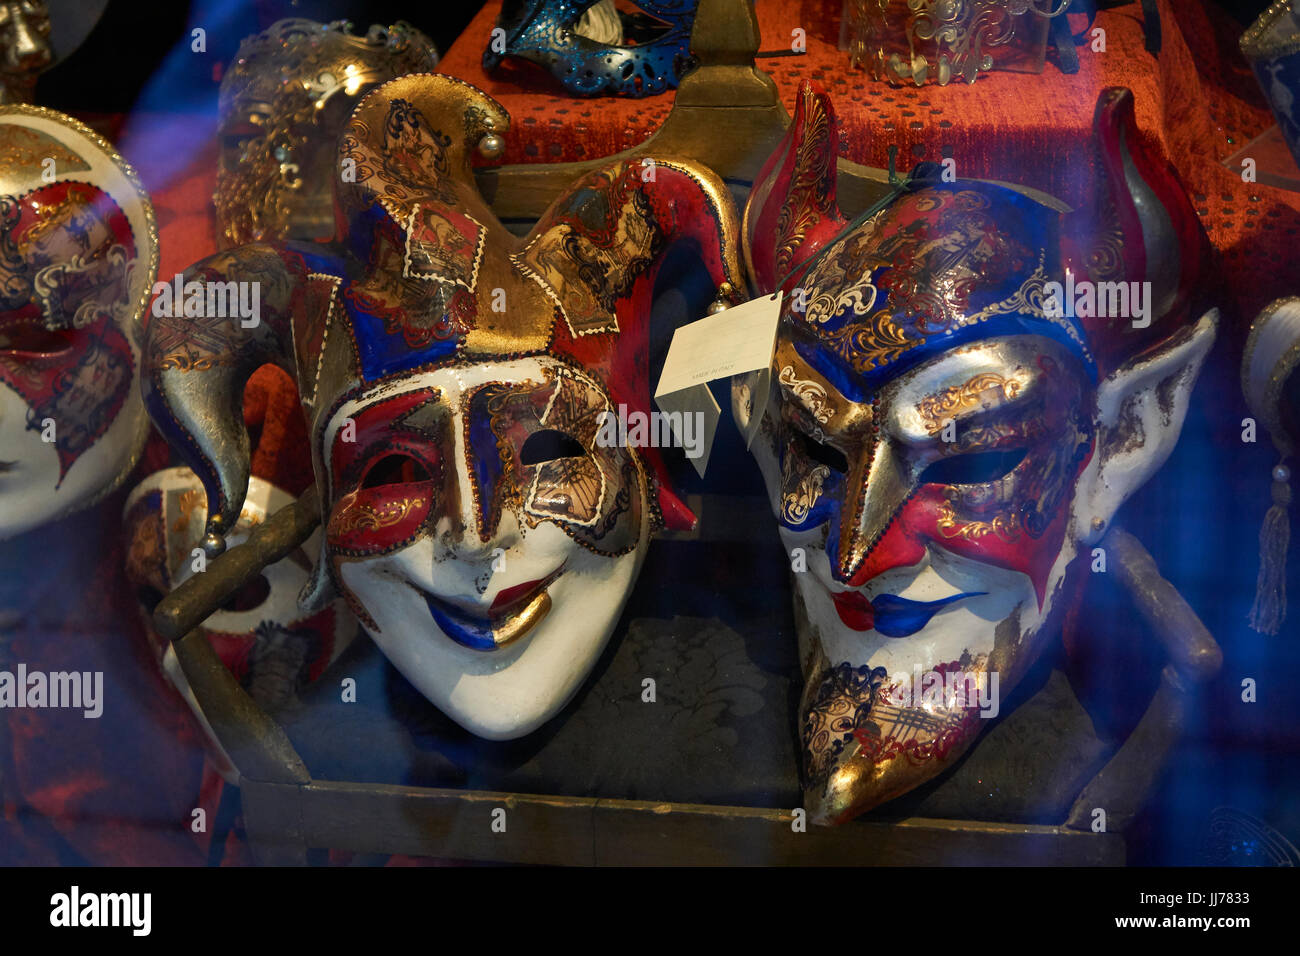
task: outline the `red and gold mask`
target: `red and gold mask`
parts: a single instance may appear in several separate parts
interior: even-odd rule
[[[30,106],[0,107],[0,539],[18,535],[89,506],[114,489],[132,469],[143,445],[148,423],[138,389],[140,321],[157,268],[157,239],[152,207],[135,174],[108,144],[83,125],[59,113]]]
[[[800,712],[806,808],[820,822],[839,823],[900,795],[949,768],[969,747],[1042,650],[1078,556],[1099,541],[1121,503],[1160,466],[1176,442],[1196,373],[1214,337],[1216,316],[1194,320],[1191,286],[1205,247],[1196,217],[1168,165],[1145,153],[1133,131],[1132,94],[1108,89],[1098,103],[1095,125],[1101,175],[1089,207],[1073,212],[1049,197],[987,182],[947,181],[921,167],[864,221],[849,224],[835,206],[835,120],[828,97],[805,86],[789,133],[756,182],[745,216],[745,254],[762,292],[784,291],[779,338],[755,451],[794,567],[806,679]],[[736,381],[733,406],[743,426],[754,413],[754,376]]]

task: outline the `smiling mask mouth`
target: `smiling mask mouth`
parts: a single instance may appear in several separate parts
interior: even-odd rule
[[[455,642],[473,650],[492,651],[503,648],[521,639],[547,616],[552,603],[547,590],[562,571],[562,567],[546,577],[503,589],[494,600],[485,617],[473,614],[425,593],[424,597],[435,623],[442,632]]]
[[[832,592],[831,596],[842,623],[854,631],[867,631],[872,630],[891,638],[909,637],[923,629],[935,615],[951,604],[969,598],[983,595],[988,592],[966,592],[929,602],[918,602],[887,593],[868,600],[862,592],[854,591]]]

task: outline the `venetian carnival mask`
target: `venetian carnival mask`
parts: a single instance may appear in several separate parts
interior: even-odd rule
[[[132,169],[97,134],[63,114],[28,106],[0,107],[0,539],[12,537],[93,504],[118,485],[133,468],[149,426],[136,384],[139,356],[139,324],[157,267],[156,227],[151,205]]]
[[[1001,184],[926,177],[923,168],[866,220],[850,229],[835,204],[837,130],[828,97],[805,85],[787,138],[760,174],[744,216],[745,255],[761,290],[785,290],[770,392],[753,445],[795,573],[805,686],[799,710],[806,809],[820,823],[840,823],[934,778],[960,758],[1042,650],[1068,586],[1124,500],[1159,468],[1176,442],[1196,374],[1215,334],[1216,313],[1194,321],[1191,287],[1203,262],[1204,234],[1171,169],[1144,150],[1134,131],[1132,95],[1116,88],[1102,93],[1095,117],[1099,175],[1089,205],[1076,212]],[[733,409],[743,428],[754,414],[760,377],[733,382]]]
[[[484,70],[493,71],[507,58],[518,58],[542,66],[571,93],[584,96],[605,93],[637,97],[660,93],[676,85],[691,64],[689,45],[698,0],[637,0],[643,13],[619,13],[610,0],[505,0],[483,59]]]
[[[302,19],[286,19],[243,41],[220,86],[220,150],[215,203],[221,249],[257,240],[292,239],[327,239],[336,235],[331,182],[340,174],[334,166],[338,136],[360,97],[381,83],[398,75],[432,70],[439,59],[435,46],[422,32],[402,23],[388,27],[372,26],[364,37],[350,35],[351,25],[344,21],[324,24]]]
[[[297,599],[310,574],[311,556],[319,547],[319,531],[300,548],[266,569],[222,608],[204,620],[201,629],[221,659],[257,704],[272,712],[291,706],[304,686],[316,678],[347,646],[356,632],[356,621],[341,600],[333,602],[317,613],[302,612]],[[217,741],[170,645],[151,630],[149,615],[162,597],[204,568],[203,542],[207,512],[203,485],[189,468],[173,467],[151,474],[131,492],[124,507],[124,533],[127,544],[126,573],[140,601],[153,650],[165,674],[188,704],[204,729],[217,770],[227,779],[237,783],[238,772]],[[238,519],[227,540],[233,545],[242,542],[251,529],[294,500],[288,493],[257,477],[252,477]]]
[[[513,237],[495,218],[474,185],[470,160],[482,138],[507,129],[508,114],[483,93],[445,75],[415,75],[390,81],[359,103],[342,140],[339,159],[355,161],[356,181],[338,186],[354,261],[334,260],[303,244],[249,245],[208,258],[188,271],[184,283],[198,296],[213,283],[260,283],[260,321],[254,325],[194,308],[184,318],[156,317],[149,328],[146,399],[155,421],[203,480],[211,507],[208,528],[213,548],[238,514],[248,476],[248,443],[238,409],[243,382],[261,363],[276,361],[296,374],[309,430],[325,529],[307,600],[310,607],[341,593],[391,663],[433,703],[473,733],[500,740],[525,735],[555,714],[578,688],[607,640],[631,589],[655,524],[687,525],[694,519],[671,491],[658,450],[603,446],[598,438],[602,416],[621,405],[648,412],[648,319],[655,277],[665,252],[679,240],[693,244],[725,302],[738,289],[737,223],[728,194],[715,175],[684,162],[618,161],[585,176],[553,204],[527,238]]]
[[[12,2],[0,2],[0,104],[23,103],[32,101],[37,75],[52,63],[53,56],[49,41],[51,26],[48,10],[43,0],[19,0]]]

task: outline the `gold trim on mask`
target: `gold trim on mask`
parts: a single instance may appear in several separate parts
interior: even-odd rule
[[[506,646],[522,638],[543,620],[549,612],[552,603],[548,592],[544,589],[519,611],[509,616],[500,624],[494,623],[492,627],[493,640],[497,648]]]
[[[992,388],[1000,388],[1005,400],[1013,400],[1019,394],[1022,384],[1014,379],[1001,376],[995,373],[983,373],[960,385],[947,388],[934,395],[924,397],[916,408],[924,421],[927,433],[932,437],[939,434],[947,423],[959,412],[982,405],[983,394]]]
[[[953,490],[948,488],[946,494],[950,495],[939,507],[937,513],[937,528],[945,538],[960,538],[970,541],[979,540],[993,533],[1005,543],[1013,543],[1020,538],[1022,529],[1019,517],[1016,513],[998,513],[991,522],[957,522],[951,495]]]
[[[831,401],[843,397],[836,387],[803,359],[786,336],[782,334],[778,341],[773,365],[778,369],[777,380],[783,387],[780,394],[806,416],[815,438],[824,439],[826,434],[837,435],[847,432],[871,428],[874,414],[872,406],[867,402]]]
[[[390,502],[382,508],[376,508],[360,503],[354,504],[343,519],[331,531],[336,534],[345,534],[361,530],[372,531],[393,526],[405,519],[413,509],[423,506],[426,502],[421,498],[408,499],[404,498]]]

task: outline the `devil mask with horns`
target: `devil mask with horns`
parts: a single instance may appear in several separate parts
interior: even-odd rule
[[[771,384],[754,447],[787,548],[807,563],[795,577],[805,686],[799,711],[806,807],[819,822],[839,823],[900,795],[954,765],[1039,654],[1062,606],[1068,575],[1100,540],[1122,502],[1160,467],[1176,442],[1196,375],[1216,332],[1214,312],[1196,320],[1190,288],[1204,259],[1204,235],[1171,169],[1144,151],[1134,132],[1132,95],[1116,88],[1103,92],[1094,117],[1100,175],[1091,204],[1075,213],[1045,195],[986,182],[947,181],[918,172],[864,222],[849,229],[835,202],[837,132],[829,98],[805,85],[791,129],[753,188],[743,228],[747,265],[762,291],[785,291]],[[747,428],[761,378],[749,376],[733,383],[733,409]]]
[[[391,80],[358,103],[340,145],[340,167],[352,171],[337,188],[351,261],[334,261],[306,244],[248,244],[192,266],[182,282],[191,315],[155,306],[146,346],[146,402],[156,423],[205,483],[212,546],[237,517],[248,480],[248,443],[238,408],[244,381],[260,364],[276,361],[296,375],[307,421],[325,529],[319,561],[302,598],[310,608],[341,592],[388,659],[432,702],[472,733],[499,740],[526,735],[556,713],[582,683],[620,616],[656,522],[688,526],[694,519],[669,488],[658,452],[598,444],[601,415],[621,405],[648,412],[648,321],[654,280],[666,250],[679,239],[694,243],[724,302],[739,288],[736,215],[715,175],[683,161],[618,161],[588,174],[552,205],[526,239],[514,238],[495,218],[474,185],[469,156],[477,143],[508,128],[508,117],[496,101],[451,77],[423,74]],[[260,315],[255,323],[205,309],[202,292],[228,282],[259,283]]]

